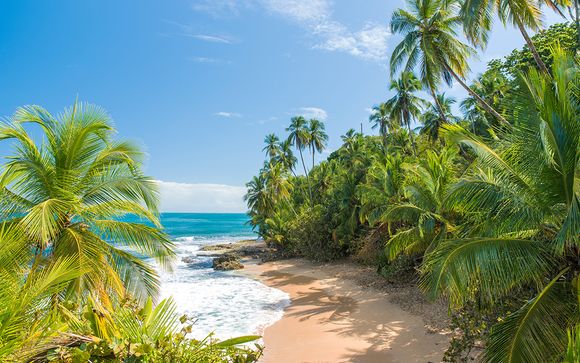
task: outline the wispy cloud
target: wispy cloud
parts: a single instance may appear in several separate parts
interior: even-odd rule
[[[232,41],[223,36],[219,36],[203,34],[191,34],[185,36],[208,42],[220,43],[227,44],[232,44]]]
[[[214,113],[215,116],[218,116],[228,118],[239,118],[243,116],[240,113],[230,112],[221,111],[219,112]]]
[[[313,48],[347,53],[360,58],[375,61],[384,61],[387,56],[387,41],[391,34],[387,26],[370,23],[365,24],[361,30],[351,31],[343,24],[333,19],[332,14],[332,3],[328,0],[262,0],[263,5],[271,12],[278,14],[298,23],[312,34],[321,39]]]
[[[216,58],[206,57],[194,56],[190,58],[191,61],[199,63],[231,63],[228,61]]]
[[[210,34],[202,33],[195,31],[194,27],[189,25],[180,23],[172,20],[165,20],[166,23],[170,24],[179,31],[175,35],[196,39],[201,41],[226,44],[231,44],[237,41],[234,37],[226,35]]]
[[[239,9],[244,6],[249,5],[251,1],[247,0],[196,0],[191,6],[193,10],[205,12],[210,14],[214,16],[221,16],[233,14],[236,15],[239,13]]]
[[[386,60],[388,51],[387,42],[391,34],[387,26],[382,24],[368,23],[358,30],[353,31],[343,24],[333,18],[332,4],[331,0],[241,0],[237,1],[229,0],[198,0],[192,8],[214,14],[228,11],[233,14],[238,14],[242,7],[257,6],[261,7],[271,14],[280,16],[297,24],[313,36],[316,40],[312,47],[318,49],[334,52],[343,52],[365,60],[381,62]]]
[[[302,107],[298,109],[298,113],[306,118],[315,118],[322,121],[326,120],[328,118],[328,114],[327,113],[324,109],[316,107]]]
[[[165,212],[181,212],[232,213],[243,212],[247,209],[243,200],[243,197],[246,192],[246,188],[238,186],[234,186],[218,184],[201,184],[183,183],[163,181],[157,181],[160,190],[161,210]]]

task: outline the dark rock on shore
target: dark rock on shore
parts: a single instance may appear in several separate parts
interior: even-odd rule
[[[220,271],[225,271],[243,269],[244,265],[241,262],[241,257],[234,253],[227,253],[217,257],[213,261],[213,269]]]

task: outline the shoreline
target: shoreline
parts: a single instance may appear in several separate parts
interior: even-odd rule
[[[258,264],[255,260],[245,264],[245,268],[236,272],[288,293],[291,301],[280,320],[265,328],[263,338],[265,349],[261,363],[288,362],[426,362],[439,362],[447,348],[449,337],[442,329],[446,324],[446,315],[442,305],[424,302],[418,306],[413,302],[414,311],[404,304],[401,298],[414,299],[414,286],[396,287],[399,291],[377,288],[372,282],[362,283],[356,277],[364,277],[368,269],[348,262],[321,264],[301,259],[289,259]]]

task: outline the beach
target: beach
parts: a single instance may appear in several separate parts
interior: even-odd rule
[[[382,288],[381,278],[368,269],[348,263],[320,264],[300,259],[292,259],[259,264],[248,264],[242,273],[289,294],[291,303],[285,310],[282,318],[265,329],[263,337],[265,348],[264,355],[260,362],[266,363],[285,362],[291,363],[296,362],[440,362],[448,343],[448,338],[442,329],[446,317],[444,305],[425,302],[415,287]]]

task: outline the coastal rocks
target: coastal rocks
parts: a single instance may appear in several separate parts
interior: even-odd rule
[[[193,264],[197,262],[196,257],[197,256],[186,256],[181,259],[182,261],[183,262],[187,264]]]
[[[243,269],[244,265],[241,263],[241,259],[239,255],[232,253],[227,253],[215,258],[213,261],[213,269],[220,271],[225,271]]]

